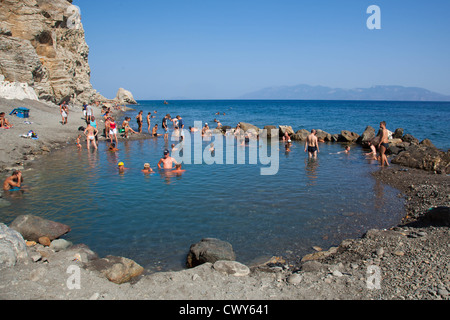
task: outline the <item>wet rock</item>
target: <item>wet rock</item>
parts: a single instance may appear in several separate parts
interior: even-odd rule
[[[249,131],[249,130],[253,131],[257,133],[259,133],[259,128],[251,124],[243,122],[238,123],[240,124],[240,128],[245,132]]]
[[[438,173],[450,173],[450,151],[444,152],[439,150],[439,149],[422,145],[416,145],[411,142],[412,144],[409,148],[402,152],[392,159],[392,163],[408,167],[420,169],[428,171],[434,171]]]
[[[367,146],[370,141],[376,136],[375,130],[373,127],[369,126],[367,126],[365,130],[359,138],[357,139],[357,143]]]
[[[290,138],[295,141],[306,141],[308,136],[311,133],[305,129],[302,129],[298,131]]]
[[[192,268],[207,262],[212,263],[223,260],[228,261],[234,261],[236,257],[232,247],[229,243],[218,239],[212,238],[205,238],[198,243],[194,244],[190,247],[190,251],[187,257],[187,267]]]
[[[348,142],[353,143],[351,142],[356,142],[360,136],[356,133],[346,130],[342,130],[341,133],[339,137],[339,141],[342,142]]]
[[[47,237],[51,240],[54,240],[71,231],[70,227],[66,225],[56,222],[44,219],[36,216],[30,215],[22,215],[18,217],[11,223],[10,228],[11,228],[17,231],[27,240],[34,241],[38,242],[40,237]]]

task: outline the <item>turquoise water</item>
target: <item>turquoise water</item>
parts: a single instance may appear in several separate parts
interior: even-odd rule
[[[0,220],[8,224],[19,214],[32,214],[71,225],[72,230],[65,238],[76,243],[84,243],[102,256],[110,254],[128,257],[153,270],[177,270],[183,268],[186,255],[190,245],[206,237],[215,237],[231,243],[240,262],[249,263],[263,256],[284,255],[291,251],[301,254],[309,253],[312,246],[326,247],[338,244],[343,239],[360,236],[368,229],[389,227],[398,223],[403,215],[402,199],[397,197],[398,192],[374,180],[369,174],[374,170],[379,170],[378,164],[365,159],[362,148],[354,146],[351,154],[336,154],[344,149],[341,144],[322,144],[318,160],[308,160],[301,143],[294,143],[290,154],[285,154],[283,144],[274,144],[280,161],[277,175],[261,176],[262,163],[249,164],[248,158],[253,146],[235,146],[229,150],[245,149],[247,164],[184,165],[185,173],[181,176],[168,176],[161,172],[146,176],[140,171],[146,161],[155,169],[164,149],[174,142],[159,138],[136,141],[120,141],[117,154],[106,152],[107,144],[101,143],[98,151],[78,150],[71,146],[36,161],[34,170],[25,175],[26,183],[31,189],[21,199],[8,199],[11,205],[0,209]],[[441,122],[449,117],[448,104],[431,104],[432,110],[426,111],[425,104],[403,103],[340,102],[335,104],[329,102],[193,101],[171,102],[168,106],[156,101],[141,103],[137,110],[151,111],[158,110],[157,118],[152,121],[160,126],[162,117],[165,113],[180,114],[189,126],[196,120],[213,123],[216,112],[226,112],[220,119],[223,125],[234,125],[239,121],[249,122],[261,126],[271,124],[289,124],[295,129],[315,127],[333,133],[345,129],[362,132],[367,125],[376,126],[379,121],[384,120],[395,125],[389,128],[402,127],[420,139],[434,135],[433,143],[444,148],[447,142],[441,136],[448,135],[448,129]],[[420,112],[422,119],[440,118],[429,130],[414,114]],[[119,161],[123,161],[128,169],[124,175],[118,174],[116,166]],[[399,120],[391,114],[402,114],[403,119]],[[209,142],[204,141],[201,147],[206,148]],[[408,123],[405,118],[417,121]]]

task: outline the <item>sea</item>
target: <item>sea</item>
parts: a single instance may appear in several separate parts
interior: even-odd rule
[[[405,214],[404,201],[398,191],[374,179],[371,174],[382,169],[376,161],[368,159],[360,146],[352,144],[350,154],[342,153],[346,145],[339,143],[321,143],[318,159],[309,159],[302,142],[293,142],[290,152],[286,152],[283,142],[233,143],[233,137],[200,140],[200,148],[185,149],[182,174],[174,175],[156,169],[165,149],[180,148],[179,138],[161,138],[119,140],[117,153],[108,152],[108,143],[101,141],[98,150],[77,149],[74,143],[34,161],[34,170],[24,172],[26,191],[13,197],[3,195],[0,207],[0,221],[9,225],[20,214],[32,214],[69,225],[73,230],[62,238],[77,244],[84,243],[101,256],[112,255],[130,258],[151,271],[183,270],[190,246],[205,238],[216,238],[231,243],[238,262],[249,264],[276,256],[300,256],[312,252],[313,245],[325,249],[337,245],[344,239],[359,237],[371,228],[389,228],[399,223]],[[399,128],[421,140],[428,138],[437,147],[446,151],[449,147],[450,103],[427,102],[345,101],[309,101],[190,100],[186,101],[141,101],[123,116],[132,117],[131,126],[137,130],[135,118],[138,112],[151,113],[151,127],[158,123],[160,135],[162,118],[167,114],[183,117],[185,128],[207,124],[214,129],[217,122],[234,128],[239,122],[246,122],[261,128],[267,125],[287,125],[296,130],[320,129],[332,134],[347,130],[361,134],[369,125],[378,130],[380,121],[386,121],[389,131]],[[195,144],[195,134],[186,131],[184,144]],[[149,163],[156,173],[150,174],[141,173],[144,163]],[[123,162],[127,170],[121,175],[117,169],[118,162]],[[271,164],[278,169],[269,174],[261,174]],[[212,142],[216,147],[213,158],[210,150]],[[145,119],[143,131],[148,132]]]

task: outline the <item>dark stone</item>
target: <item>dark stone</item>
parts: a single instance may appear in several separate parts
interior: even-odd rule
[[[198,243],[191,245],[190,250],[187,257],[187,267],[192,268],[205,263],[214,263],[221,260],[231,261],[235,261],[236,257],[232,247],[229,243],[218,239],[210,238],[205,238]]]

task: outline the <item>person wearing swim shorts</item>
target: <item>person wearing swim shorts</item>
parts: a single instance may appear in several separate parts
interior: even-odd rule
[[[388,131],[386,127],[386,122],[382,121],[380,124],[381,137],[378,145],[378,149],[380,153],[380,163],[381,167],[388,166],[389,166],[389,163],[386,155],[386,151],[389,147],[389,135]]]
[[[307,139],[305,146],[305,152],[308,152],[309,156],[309,158],[317,158],[317,154],[320,152],[319,148],[318,139],[316,135],[317,131],[314,129],[313,129]]]
[[[20,191],[21,189],[21,185],[23,181],[22,173],[18,170],[14,170],[11,176],[6,178],[3,184],[3,190],[6,191]]]
[[[163,118],[162,123],[162,127],[165,131],[164,138],[166,140],[168,140],[169,131],[168,124],[168,120],[169,122],[171,118],[170,114],[168,114]]]

